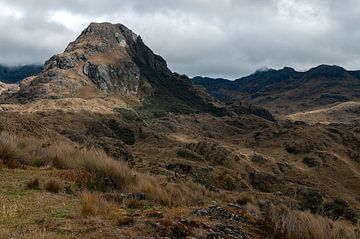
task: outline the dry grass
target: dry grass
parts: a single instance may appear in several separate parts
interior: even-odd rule
[[[82,215],[87,216],[97,216],[105,213],[109,208],[110,204],[99,196],[95,194],[87,192],[84,192],[81,196],[81,211]]]
[[[24,138],[11,136],[5,133],[1,133],[0,138],[0,158],[9,161],[14,160],[21,165],[40,166],[52,166],[61,169],[71,169],[89,172],[93,176],[91,182],[86,182],[89,187],[103,191],[110,190],[116,190],[124,192],[142,192],[146,194],[147,199],[165,205],[173,206],[180,205],[187,205],[202,204],[208,193],[204,187],[195,184],[191,182],[185,183],[170,184],[162,183],[155,177],[139,173],[129,168],[125,162],[115,160],[107,156],[105,152],[99,149],[80,148],[79,146],[65,142],[56,142],[54,143],[42,142],[33,138]]]
[[[247,203],[244,207],[244,210],[251,215],[256,218],[259,218],[261,216],[261,212],[258,206],[255,205],[251,203]]]
[[[30,180],[27,184],[27,188],[34,190],[39,190],[40,188],[40,182],[38,178],[37,178]]]
[[[273,236],[273,238],[286,239],[355,239],[360,238],[360,234],[359,229],[350,224],[340,221],[332,221],[331,219],[316,215],[306,212],[294,211],[285,207],[277,208],[279,207],[270,206],[268,210],[265,222],[269,231]]]
[[[13,159],[18,157],[18,153],[17,148],[18,150],[17,138],[13,136],[11,136],[5,133],[1,133],[0,138],[0,159],[1,159],[6,163],[9,159]]]
[[[59,193],[61,189],[61,185],[59,181],[52,179],[47,182],[45,186],[45,190],[52,193]]]
[[[242,192],[238,197],[236,201],[239,205],[245,205],[249,203],[255,205],[257,204],[256,200],[253,195],[248,192]]]
[[[88,192],[84,192],[81,197],[81,212],[83,216],[88,217],[90,216],[95,217],[101,217],[111,221],[117,225],[125,225],[130,224],[134,221],[132,217],[128,216],[127,212],[125,210],[118,207],[114,204],[109,202],[102,198],[97,194],[92,193]]]

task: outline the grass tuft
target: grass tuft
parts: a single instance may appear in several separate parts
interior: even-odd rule
[[[33,190],[39,190],[40,188],[40,180],[38,178],[34,178],[36,179],[33,179],[27,183],[27,188]]]
[[[328,218],[312,214],[309,212],[302,212],[290,209],[286,207],[280,207],[270,206],[267,211],[265,221],[268,231],[272,234],[273,238],[294,239],[305,239],[309,238],[316,239],[355,239],[360,238],[360,234],[357,228],[350,224],[342,221],[334,221]]]
[[[51,179],[53,180],[48,181],[45,186],[45,190],[52,193],[59,193],[61,189],[61,187],[60,183],[56,180]]]

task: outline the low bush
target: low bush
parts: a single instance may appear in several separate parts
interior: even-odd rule
[[[242,192],[244,193],[241,193],[238,197],[236,201],[239,205],[245,205],[249,203],[254,205],[258,204],[257,203],[254,197],[254,196],[247,192]]]
[[[304,193],[304,197],[302,202],[301,209],[305,211],[308,210],[312,213],[321,213],[323,209],[323,199],[321,193],[317,191],[311,190]]]
[[[324,212],[327,216],[336,220],[342,217],[352,222],[356,223],[358,219],[358,217],[354,210],[350,207],[348,203],[341,199],[337,198],[332,201],[334,202],[326,203],[324,206]]]
[[[52,193],[59,193],[61,189],[61,184],[56,180],[52,179],[47,182],[45,186],[45,190]]]
[[[34,190],[39,190],[40,188],[40,180],[37,178],[36,178],[32,180],[27,183],[27,188]]]

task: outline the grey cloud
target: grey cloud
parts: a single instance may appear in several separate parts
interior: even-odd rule
[[[172,70],[190,75],[203,75],[234,78],[250,73],[264,66],[276,68],[291,66],[301,70],[324,63],[341,65],[350,69],[359,69],[360,31],[356,26],[360,19],[360,5],[358,0],[335,1],[331,0],[226,0],[219,1],[207,0],[109,0],[105,1],[85,0],[0,0],[0,63],[11,64],[20,64],[46,61],[51,55],[62,51],[66,46],[71,41],[92,21],[102,21],[121,22],[142,36],[147,45],[167,60]],[[5,7],[7,14],[2,13]]]

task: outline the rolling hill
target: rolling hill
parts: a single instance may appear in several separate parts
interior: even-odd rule
[[[232,81],[221,79],[216,79],[197,77],[192,79],[193,84],[204,87],[210,94],[219,99],[224,101],[239,100],[255,104],[268,109],[277,114],[285,114],[316,109],[331,105],[337,103],[360,99],[360,71],[348,71],[343,68],[338,66],[321,65],[304,72],[298,72],[292,68],[286,67],[280,70],[273,70],[259,71],[251,75]]]

